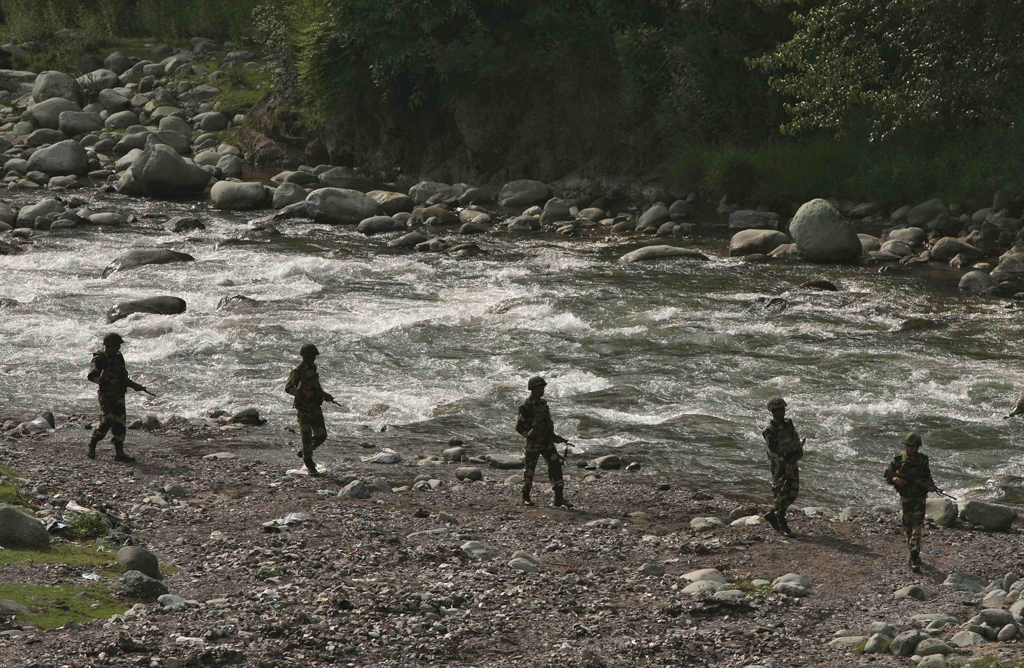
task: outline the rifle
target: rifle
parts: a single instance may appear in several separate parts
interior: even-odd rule
[[[575,448],[568,440],[563,439],[563,443],[565,443],[566,447],[562,453],[558,453],[557,448],[555,449],[558,454],[559,458],[563,463],[567,461],[569,456]]]
[[[909,484],[916,484],[924,488],[929,491],[932,491],[955,501],[956,498],[946,493],[932,483],[931,484],[934,490],[929,490],[925,483],[917,478],[898,473],[887,468],[884,475],[888,479],[896,478],[904,480]]]
[[[145,393],[151,396],[151,397],[155,399],[157,398],[157,396],[146,388],[142,387],[141,389],[137,390],[138,391]]]

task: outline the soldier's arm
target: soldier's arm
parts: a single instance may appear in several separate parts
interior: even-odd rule
[[[775,460],[779,459],[780,455],[778,445],[778,441],[774,430],[769,426],[762,431],[762,436],[765,440],[768,453],[770,459]]]
[[[297,394],[299,383],[298,369],[294,369],[290,374],[285,385],[285,392],[290,395],[294,396]]]
[[[521,435],[525,436],[530,427],[530,421],[527,408],[525,405],[521,405],[519,408],[515,429]]]
[[[898,466],[896,458],[893,459],[885,470],[883,474],[886,483],[892,486],[896,486],[896,482],[897,478],[896,473]]]
[[[793,429],[794,437],[799,445],[795,456],[794,457],[795,460],[800,460],[804,455],[803,442],[800,438],[798,432],[793,424]]]
[[[922,471],[922,479],[921,481],[929,491],[935,491],[936,487],[935,483],[930,470],[930,464],[926,459]]]
[[[100,359],[98,355],[94,355],[90,369],[87,375],[87,379],[92,382],[99,384],[101,375],[103,370],[99,362]]]

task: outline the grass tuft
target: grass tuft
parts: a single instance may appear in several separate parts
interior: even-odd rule
[[[114,597],[107,585],[63,585],[55,586],[12,584],[2,584],[0,588],[0,598],[11,600],[29,609],[29,613],[18,613],[15,620],[20,624],[33,626],[40,629],[49,629],[58,628],[69,622],[79,623],[97,619],[103,619],[125,612],[130,606]]]
[[[78,567],[97,569],[111,575],[117,574],[113,553],[99,551],[95,545],[60,544],[51,546],[49,550],[42,551],[7,549],[0,549],[0,565],[15,564],[63,564]]]

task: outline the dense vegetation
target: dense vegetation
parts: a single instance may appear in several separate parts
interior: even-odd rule
[[[61,34],[94,41],[144,33],[168,40],[196,35],[251,40],[282,59],[276,90],[282,135],[317,137],[341,160],[373,167],[428,171],[451,180],[516,175],[553,179],[571,172],[650,177],[760,202],[795,201],[822,194],[900,202],[936,194],[983,201],[993,190],[1024,176],[1024,48],[1024,3],[995,0],[633,0],[271,0],[267,1],[163,0],[0,0],[8,33],[21,40],[45,40]]]

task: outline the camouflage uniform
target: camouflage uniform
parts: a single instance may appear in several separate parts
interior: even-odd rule
[[[311,459],[312,453],[328,438],[321,406],[324,400],[324,392],[320,384],[316,363],[303,361],[299,366],[293,369],[288,378],[285,388],[286,393],[295,397],[293,405],[296,410],[303,448],[302,454],[304,459]],[[298,389],[301,383],[302,389]]]
[[[123,454],[123,445],[126,434],[126,415],[125,394],[127,389],[131,388],[138,391],[145,388],[129,378],[124,359],[120,352],[109,354],[105,351],[93,352],[92,364],[87,376],[88,380],[98,384],[98,396],[100,407],[100,422],[92,434],[90,449],[94,449],[96,444],[104,438],[108,431],[112,431],[112,439],[116,452]],[[102,377],[103,371],[112,374],[114,378]]]
[[[903,486],[896,486],[896,479],[886,479],[888,483],[896,488],[901,497],[902,519],[908,546],[912,553],[916,554],[920,551],[928,490],[922,483],[934,485],[930,470],[928,457],[919,452],[910,457],[905,451],[895,454],[887,470],[915,481]]]
[[[528,437],[525,450],[525,466],[523,492],[526,496],[532,487],[536,466],[540,457],[544,456],[548,469],[548,474],[553,488],[559,496],[564,486],[562,474],[561,458],[555,447],[555,435],[553,423],[546,400],[530,397],[519,406],[516,431],[523,436],[535,429],[541,434],[532,438]]]
[[[773,509],[777,517],[784,517],[787,509],[799,496],[799,474],[798,461],[803,455],[803,446],[791,419],[783,418],[780,423],[773,419],[762,432],[767,448],[767,453],[770,461],[772,480],[772,490],[775,496]],[[787,468],[791,468],[792,473],[787,473]]]

